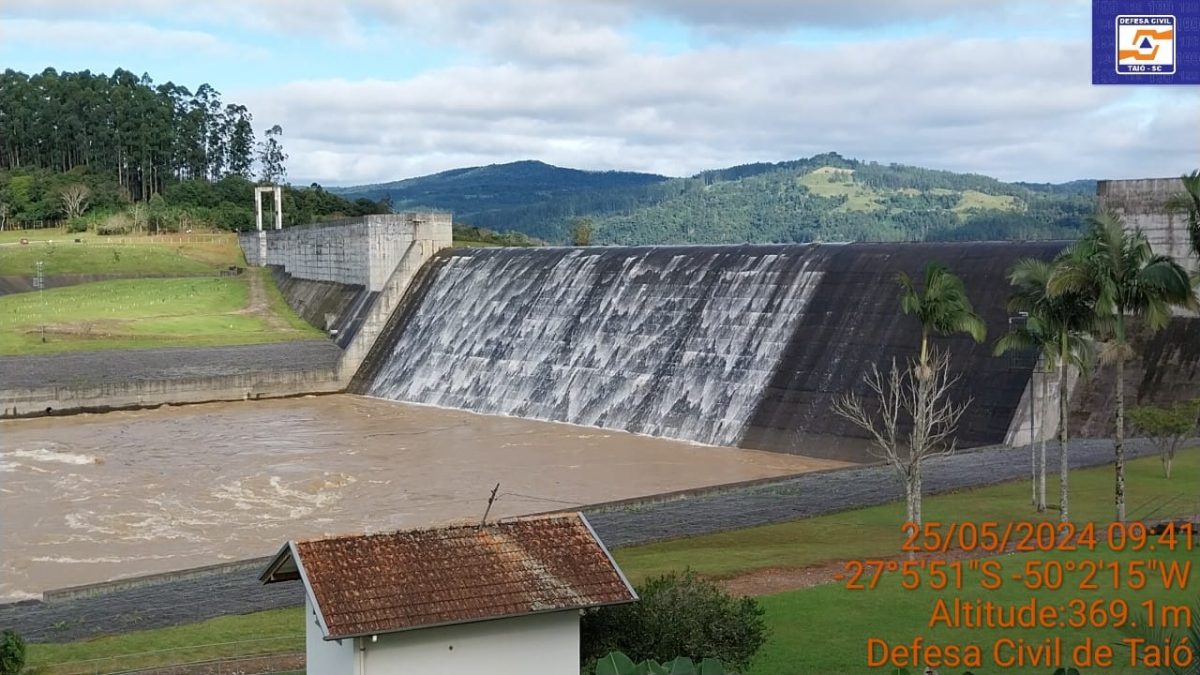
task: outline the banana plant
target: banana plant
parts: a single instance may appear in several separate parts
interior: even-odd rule
[[[626,655],[618,651],[610,652],[596,664],[595,675],[727,675],[727,671],[717,659],[704,658],[698,666],[689,657],[678,657],[671,661],[662,664],[650,659],[636,664]]]

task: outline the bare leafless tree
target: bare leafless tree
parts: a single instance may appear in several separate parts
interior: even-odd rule
[[[67,186],[62,189],[60,193],[61,200],[68,219],[74,218],[80,216],[87,209],[92,192],[87,185],[80,183],[76,183]]]
[[[9,213],[9,207],[7,203],[0,201],[0,231],[3,231],[7,229],[7,224]]]
[[[959,420],[971,401],[956,403],[949,396],[959,377],[950,375],[948,354],[932,351],[924,366],[912,362],[902,369],[893,358],[890,370],[884,375],[875,365],[863,379],[877,401],[869,403],[855,394],[846,395],[835,403],[833,411],[868,432],[874,441],[871,452],[892,467],[904,484],[908,522],[922,523],[922,484],[924,463],[931,458],[952,454],[955,448],[955,435]]]

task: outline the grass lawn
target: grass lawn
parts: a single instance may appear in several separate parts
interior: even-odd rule
[[[273,297],[268,290],[268,303],[278,322],[258,313],[243,313],[249,297],[249,280],[246,276],[234,278],[206,277],[116,280],[0,297],[0,319],[7,329],[0,333],[0,354],[40,354],[97,349],[206,346],[276,342],[315,338],[321,334],[294,315],[275,290]],[[41,342],[41,324],[45,320],[47,341]],[[267,278],[265,288],[274,288]]]
[[[1192,606],[1196,603],[1196,591],[1165,590],[1160,578],[1139,591],[1077,590],[1083,575],[1077,572],[1066,575],[1067,584],[1057,591],[1031,591],[1011,577],[1029,560],[1053,560],[1079,562],[1084,560],[1127,561],[1150,558],[1166,561],[1188,561],[1196,558],[1197,552],[1106,553],[1096,552],[1012,555],[1001,558],[1006,582],[996,591],[981,590],[976,582],[981,575],[964,571],[964,589],[951,592],[901,588],[899,574],[884,575],[876,589],[849,590],[839,583],[761,597],[772,632],[768,642],[756,657],[750,671],[751,675],[791,675],[795,673],[838,673],[891,672],[891,668],[867,668],[867,638],[877,638],[893,644],[911,643],[919,635],[927,642],[958,645],[979,644],[983,651],[982,667],[940,668],[940,672],[959,674],[969,669],[977,673],[1008,672],[1051,674],[1056,666],[999,668],[993,657],[995,642],[1002,637],[1038,645],[1048,638],[1064,638],[1063,659],[1070,659],[1070,648],[1089,637],[1095,642],[1115,646],[1114,654],[1125,660],[1130,654],[1119,642],[1125,635],[1116,628],[1005,628],[928,626],[936,601],[940,598],[952,603],[955,597],[971,602],[989,600],[1006,605],[1021,605],[1036,597],[1038,604],[1069,608],[1057,620],[1065,624],[1070,618],[1070,601],[1126,600],[1132,622],[1138,622],[1139,604],[1147,600]],[[1148,672],[1114,667],[1102,670],[1083,668],[1083,672]],[[925,668],[906,665],[912,672],[919,673]]]
[[[638,579],[687,566],[709,577],[722,578],[770,567],[806,567],[833,560],[896,555],[903,540],[899,525],[904,520],[904,504],[898,503],[783,523],[621,549],[613,554],[631,578]],[[1157,505],[1170,501],[1167,510],[1155,517],[1199,512],[1195,487],[1200,481],[1200,451],[1191,448],[1178,454],[1172,479],[1164,479],[1157,458],[1141,459],[1127,464],[1127,498],[1130,518],[1147,518]],[[1029,481],[1016,481],[989,487],[929,497],[924,500],[925,521],[978,520],[1012,521],[1037,519],[1039,515],[1029,506]],[[1113,470],[1109,466],[1071,472],[1071,509],[1074,522],[1112,520]],[[1057,505],[1057,476],[1048,476],[1048,501]],[[1059,512],[1050,509],[1040,518],[1057,522]]]
[[[897,640],[925,634],[929,639],[991,641],[1001,633],[926,628],[937,593],[928,590],[906,591],[898,587],[899,576],[889,575],[872,591],[849,591],[838,583],[762,597],[772,635],[751,668],[754,675],[790,675],[796,673],[864,673],[866,638],[873,636]],[[688,566],[708,576],[727,577],[767,567],[799,567],[861,557],[897,556],[901,540],[898,524],[903,519],[903,504],[894,504],[779,524],[613,551],[626,574],[636,580]],[[242,639],[269,637],[302,641],[303,629],[300,609],[221,618],[197,624],[66,644],[30,645],[30,665],[40,665],[191,645],[198,645],[175,663],[231,655],[229,646],[203,646],[229,641],[213,633],[219,629]],[[1177,456],[1174,477],[1164,480],[1156,457],[1129,462],[1127,475],[1132,517],[1144,517],[1153,505],[1175,498],[1161,516],[1195,511],[1195,486],[1200,478],[1200,453],[1189,449]],[[927,520],[997,520],[1032,519],[1036,516],[1028,506],[1028,482],[1015,482],[926,498]],[[1076,521],[1091,520],[1105,522],[1111,517],[1111,467],[1100,467],[1072,472],[1072,503]],[[987,597],[964,591],[959,596],[967,600],[990,599],[1009,603],[1027,601],[1031,595],[1011,581]],[[1135,603],[1151,597],[1191,605],[1195,593],[1165,592],[1146,590],[1126,596]],[[1132,559],[1132,555],[1091,553],[1042,555],[1039,559]],[[1055,605],[1073,598],[1093,599],[1105,594],[1061,591],[1037,596]],[[1095,638],[1113,642],[1119,634],[1112,629],[1087,631]],[[1001,557],[1006,570],[1022,565],[1027,556]],[[1196,554],[1157,552],[1154,558],[1187,560]],[[1005,670],[1049,675],[1054,668]],[[1074,639],[1082,633],[1065,628],[1053,633]],[[1019,635],[1008,630],[1012,636],[1042,639],[1046,631]],[[1055,521],[1058,515],[1051,510],[1044,517]],[[944,675],[967,669],[941,669]],[[1051,481],[1050,501],[1057,499]],[[236,654],[251,654],[240,647]],[[996,672],[985,667],[975,672]]]
[[[228,657],[304,651],[303,609],[298,607],[237,616],[221,617],[190,625],[124,634],[65,644],[30,644],[28,648],[28,664],[32,673],[61,675],[121,671]]]
[[[271,314],[281,319],[293,330],[313,337],[324,334],[306,321],[292,310],[267,269],[259,267],[251,267],[246,270],[247,274],[258,275],[261,280]]]
[[[0,276],[33,276],[37,260],[43,262],[43,273],[47,276],[79,274],[128,274],[184,276],[210,274],[222,267],[243,263],[235,235],[229,235],[210,241],[191,241],[184,243],[154,243],[169,241],[170,237],[131,237],[123,239],[140,243],[111,243],[111,239],[84,234],[63,234],[60,230],[0,232]],[[14,244],[22,237],[14,235],[23,235],[31,241],[26,245]]]

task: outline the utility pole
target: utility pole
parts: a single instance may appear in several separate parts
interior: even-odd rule
[[[486,525],[486,521],[496,497],[500,484],[498,482],[491,492],[484,515],[481,522],[481,526]]]

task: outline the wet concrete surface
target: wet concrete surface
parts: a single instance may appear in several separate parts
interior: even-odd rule
[[[717,490],[688,499],[585,512],[602,539],[611,547],[714,532],[805,517],[894,501],[902,494],[892,470],[882,465],[815,473],[726,490]],[[13,628],[35,641],[68,641],[103,634],[180,624],[218,616],[294,606],[304,601],[301,584],[259,585],[255,571],[244,571],[124,590],[96,597],[61,602],[0,605],[0,628]],[[1028,476],[1027,449],[987,448],[938,460],[930,464],[925,485],[929,493],[976,487]],[[1071,443],[1072,469],[1111,463],[1111,441],[1091,440]],[[1145,442],[1131,441],[1128,445],[1130,458],[1153,454],[1153,448]],[[1133,502],[1131,517],[1145,517]]]
[[[135,350],[107,350],[32,356],[0,356],[0,389],[54,386],[89,386],[127,383],[131,381],[209,377],[267,372],[334,369],[342,352],[331,342],[324,340],[306,340],[296,342],[254,345],[239,345],[204,348],[174,348]]]

